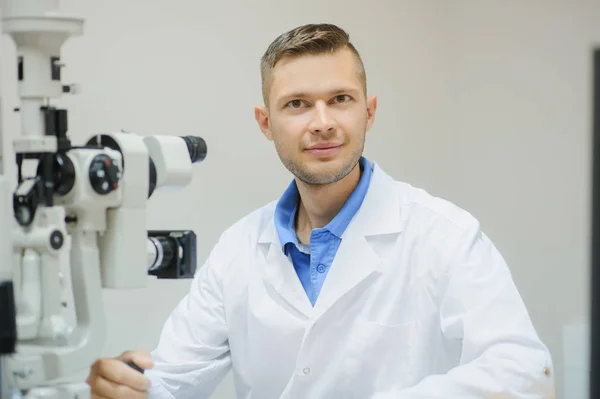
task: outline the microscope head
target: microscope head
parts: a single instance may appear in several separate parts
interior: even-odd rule
[[[184,188],[192,181],[192,164],[204,161],[207,151],[206,143],[201,137],[160,135],[142,136],[130,133],[114,133],[92,138],[85,147],[97,146],[105,150],[114,150],[121,154],[121,162],[116,168],[121,172],[117,191],[121,191],[120,204],[107,208],[106,228],[99,236],[99,243],[102,280],[104,288],[136,288],[145,287],[148,274],[163,278],[192,278],[195,271],[196,255],[196,241],[193,232],[170,232],[165,230],[149,232],[146,225],[146,204],[155,190]],[[101,175],[108,176],[108,172]]]
[[[146,136],[143,140],[149,153],[150,161],[150,177],[149,198],[156,188],[180,188],[186,186],[191,181],[192,175],[192,163],[201,162],[205,159],[207,151],[206,143],[202,138],[191,136]]]

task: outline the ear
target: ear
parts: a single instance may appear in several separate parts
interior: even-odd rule
[[[376,95],[373,95],[367,98],[367,122],[366,131],[370,130],[375,120],[375,117],[377,105],[377,99]]]
[[[268,110],[269,109],[265,107],[256,105],[254,110],[255,118],[258,124],[260,129],[267,139],[271,141],[273,138],[272,133],[270,129],[270,119]]]

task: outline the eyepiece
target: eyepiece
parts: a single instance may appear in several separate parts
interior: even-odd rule
[[[182,136],[182,139],[186,142],[192,163],[201,162],[205,159],[207,152],[207,146],[205,140],[199,137],[193,136]]]

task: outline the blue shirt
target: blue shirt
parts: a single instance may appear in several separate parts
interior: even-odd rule
[[[291,259],[293,266],[310,301],[314,306],[322,287],[326,276],[341,242],[342,235],[362,203],[369,187],[373,166],[366,158],[362,157],[359,162],[362,173],[358,184],[338,214],[325,227],[313,229],[310,238],[310,245],[304,245],[300,243],[295,230],[295,219],[299,201],[299,194],[295,180],[290,184],[276,205],[275,214],[275,225],[284,254]]]

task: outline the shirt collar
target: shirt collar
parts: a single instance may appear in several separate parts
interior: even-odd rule
[[[347,200],[338,214],[323,228],[340,239],[352,219],[360,207],[368,190],[373,170],[373,165],[365,158],[361,157],[359,162],[362,173],[358,184]],[[275,225],[284,254],[287,253],[286,246],[291,243],[297,246],[298,240],[295,230],[295,218],[300,197],[299,192],[294,179],[289,185],[278,202],[275,209]]]

